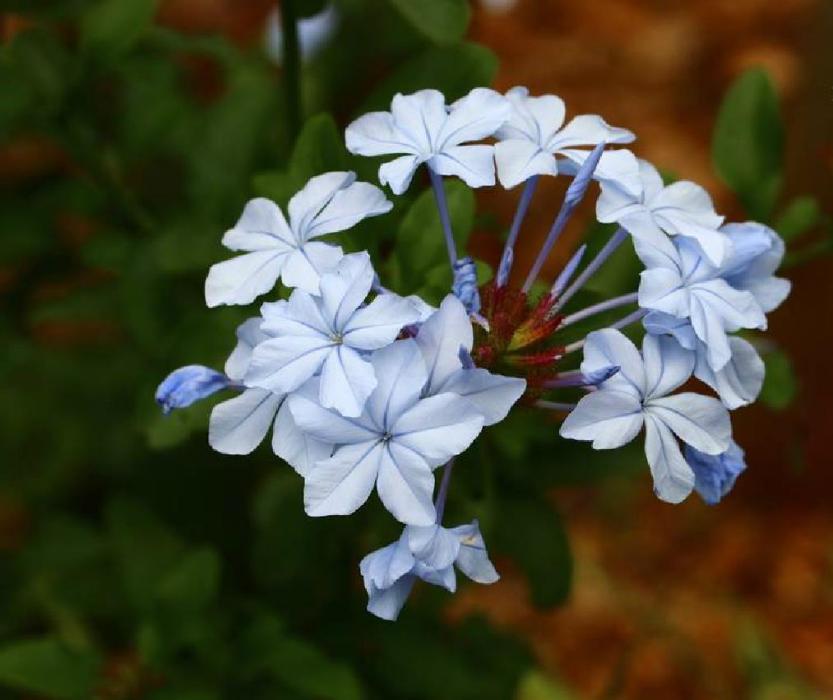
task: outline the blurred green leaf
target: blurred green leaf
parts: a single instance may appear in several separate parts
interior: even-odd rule
[[[783,127],[777,94],[768,75],[763,69],[751,69],[739,77],[730,88],[722,104],[713,135],[712,154],[716,170],[729,187],[736,193],[751,216],[763,220],[769,219],[781,189],[783,173]]]
[[[821,208],[816,198],[809,196],[802,196],[793,199],[778,218],[775,224],[775,229],[787,243],[799,237],[819,224],[822,218]]]
[[[576,696],[565,688],[537,670],[533,670],[525,675],[520,684],[516,695],[515,700],[575,700]]]
[[[468,0],[420,0],[416,2],[412,0],[388,0],[420,33],[438,44],[449,44],[460,40],[465,34],[471,14]]]
[[[187,553],[161,581],[158,590],[158,598],[179,614],[185,611],[196,611],[202,609],[214,600],[218,593],[220,580],[220,560],[216,552],[210,548],[201,548]]]
[[[89,51],[102,55],[109,59],[126,52],[138,41],[151,24],[156,11],[157,0],[100,0],[85,13],[80,26],[80,37],[82,46]]]
[[[61,700],[88,700],[92,695],[99,663],[97,656],[93,653],[71,651],[55,639],[47,637],[38,639],[14,642],[0,648],[0,684],[19,690]]]
[[[764,382],[759,399],[773,410],[784,410],[793,402],[798,390],[796,375],[790,358],[784,353],[780,351],[774,351],[764,355],[766,373]]]
[[[498,522],[492,534],[496,549],[512,558],[524,572],[528,580],[533,604],[541,608],[547,608],[563,603],[569,594],[572,576],[572,559],[566,534],[560,518],[554,507],[545,501],[528,499],[503,500],[499,505]]]
[[[496,72],[498,63],[493,51],[481,45],[467,42],[451,46],[439,47],[430,47],[400,66],[379,85],[364,102],[360,111],[389,110],[392,97],[399,92],[407,94],[424,88],[433,88],[442,91],[449,102],[458,99],[475,87],[490,85]]]

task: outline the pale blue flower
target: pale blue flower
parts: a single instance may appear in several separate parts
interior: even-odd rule
[[[367,399],[377,384],[373,368],[366,354],[394,342],[402,328],[419,320],[419,311],[406,299],[390,293],[380,294],[368,305],[363,305],[373,283],[375,275],[367,252],[346,255],[333,271],[322,275],[320,283],[320,296],[315,297],[297,288],[287,301],[264,305],[264,330],[272,337],[256,345],[246,377],[246,384],[283,394],[293,391],[320,372],[320,402],[326,408],[333,408],[345,416],[355,417],[361,414]]]
[[[616,223],[627,231],[636,239],[646,238],[653,240],[662,232],[672,236],[681,236],[695,240],[713,266],[722,265],[731,250],[731,245],[727,236],[716,231],[723,222],[723,217],[716,214],[711,198],[703,188],[693,182],[679,181],[665,187],[657,170],[648,162],[639,160],[639,170],[642,181],[642,191],[637,196],[611,181],[602,181],[602,191],[597,203],[597,219],[604,223]]]
[[[289,287],[298,287],[312,294],[318,294],[320,273],[334,268],[342,256],[342,248],[314,240],[322,236],[348,229],[364,219],[388,212],[392,206],[379,188],[356,180],[353,172],[332,172],[314,177],[288,202],[289,224],[278,206],[266,198],[250,200],[236,225],[223,236],[223,246],[243,254],[212,266],[205,283],[205,298],[208,306],[246,304],[272,289],[279,278]]]
[[[487,426],[502,421],[526,389],[526,383],[523,379],[494,374],[483,368],[468,368],[463,358],[469,354],[473,345],[473,330],[465,307],[454,295],[448,295],[439,308],[419,329],[416,339],[429,372],[423,395],[428,396],[450,392],[465,398],[480,412]]]
[[[607,329],[589,334],[584,347],[583,374],[590,375],[602,368],[618,366],[619,371],[599,386],[598,390],[582,398],[563,423],[560,432],[563,437],[592,442],[595,449],[609,449],[621,447],[634,439],[644,426],[646,432],[645,451],[651,470],[656,495],[666,502],[677,503],[685,499],[694,487],[694,474],[684,459],[675,437],[707,454],[720,454],[728,448],[731,435],[729,413],[717,399],[693,393],[670,394],[691,377],[694,364],[693,354],[683,349],[670,337],[645,336],[641,355],[633,343],[617,330]]]
[[[741,329],[766,328],[766,316],[751,292],[737,289],[722,278],[720,269],[711,265],[694,242],[684,237],[670,239],[659,231],[634,239],[635,250],[647,269],[640,274],[639,305],[644,309],[659,311],[677,318],[689,320],[696,338],[706,346],[709,365],[715,371],[721,370],[730,360],[732,355],[728,333]],[[692,350],[689,339],[682,344]]]
[[[710,505],[715,505],[721,501],[733,487],[738,477],[746,468],[744,451],[732,440],[729,447],[725,452],[718,455],[710,455],[702,453],[690,446],[686,447],[685,458],[695,474],[695,489],[705,502]]]
[[[499,577],[489,557],[476,520],[468,524],[449,529],[436,524],[422,527],[407,526],[397,541],[364,557],[359,565],[368,597],[368,611],[382,619],[396,620],[417,578],[431,584],[440,586],[453,593],[456,589],[455,567],[473,581],[483,584],[495,583]]]
[[[379,169],[379,180],[396,194],[402,194],[408,187],[417,168],[424,162],[434,172],[440,175],[459,177],[472,188],[495,184],[493,145],[469,144],[493,135],[509,116],[509,104],[503,96],[490,89],[476,88],[448,108],[443,94],[436,90],[422,90],[409,95],[397,94],[393,99],[390,112],[374,112],[363,115],[347,127],[345,136],[348,151],[365,156],[399,155],[395,159],[384,163]]]
[[[610,126],[598,115],[579,115],[564,125],[566,110],[563,100],[553,95],[531,97],[526,87],[514,87],[505,94],[512,107],[509,119],[496,133],[497,142],[495,149],[498,177],[503,187],[510,189],[537,175],[557,175],[559,171],[558,155],[564,159],[562,169],[572,174],[583,164],[594,146],[603,143],[610,145],[630,143],[635,140],[634,134],[626,129]],[[641,190],[638,164],[634,155],[626,150],[606,151],[595,169],[594,177],[600,180],[609,180],[635,195]]]
[[[304,495],[306,512],[311,516],[344,515],[352,513],[366,501],[375,485],[383,504],[400,522],[416,525],[429,525],[435,522],[436,513],[432,498],[434,482],[433,470],[469,447],[483,427],[483,417],[470,402],[460,396],[448,392],[421,398],[429,375],[421,351],[413,339],[398,341],[373,353],[371,361],[377,384],[359,417],[348,418],[324,407],[312,397],[295,394],[289,396],[289,405],[297,426],[319,441],[339,445],[332,457],[317,463],[306,477]]]
[[[162,409],[163,413],[167,415],[174,409],[186,407],[219,391],[230,386],[231,379],[222,373],[205,366],[197,365],[188,365],[173,371],[161,382],[156,391],[155,399]]]

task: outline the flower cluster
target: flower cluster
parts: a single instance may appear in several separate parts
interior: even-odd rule
[[[454,591],[455,567],[475,582],[491,583],[498,579],[476,522],[448,529],[441,524],[455,456],[465,451],[485,427],[502,421],[517,402],[566,414],[559,433],[602,449],[621,447],[645,431],[645,451],[658,497],[676,504],[696,489],[707,503],[719,502],[745,467],[743,452],[732,440],[729,411],[754,401],[762,385],[764,366],[752,343],[735,332],[766,327],[766,315],[788,296],[789,283],[774,276],[785,249],[774,231],[755,223],[724,225],[705,190],[688,181],[665,186],[655,168],[620,146],[634,141],[634,135],[593,115],[580,115],[565,124],[565,104],[556,96],[531,97],[523,87],[502,94],[480,87],[451,105],[434,89],[394,97],[390,111],[365,114],[346,128],[347,149],[361,156],[394,156],[379,167],[379,181],[396,195],[407,191],[419,167],[425,166],[435,194],[455,283],[437,309],[416,297],[403,297],[381,286],[368,253],[347,253],[319,238],[353,227],[365,218],[385,214],[392,206],[381,189],[343,171],[314,176],[288,203],[288,219],[271,200],[252,199],[222,244],[243,254],[212,266],[204,287],[207,306],[248,304],[283,282],[284,298],[267,302],[237,330],[237,343],[222,372],[192,364],[175,371],[160,384],[156,398],[166,413],[227,388],[239,393],[214,407],[208,428],[211,447],[225,454],[250,454],[272,428],[272,449],[304,479],[304,507],[309,516],[348,515],[363,505],[375,489],[384,507],[405,527],[399,540],[363,558],[360,567],[373,615],[395,620],[417,579]],[[473,259],[458,256],[441,177],[456,176],[472,187],[524,185],[495,279],[478,288]],[[598,221],[618,224],[609,241],[583,266],[586,248],[581,245],[545,293],[533,296],[532,288],[571,215],[595,180],[601,189],[596,208]],[[515,247],[540,176],[570,176],[572,180],[544,244],[520,287],[510,284]],[[635,291],[567,314],[564,307],[627,239],[645,267]],[[633,305],[619,321],[568,344],[561,332],[596,314]],[[679,389],[694,377],[715,391],[717,398]],[[645,330],[641,351],[621,331],[640,322]],[[555,400],[560,392],[581,393],[576,403]],[[577,369],[563,368],[580,349],[584,358]],[[445,466],[436,497],[434,471]]]

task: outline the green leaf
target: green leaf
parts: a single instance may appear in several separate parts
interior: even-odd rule
[[[730,88],[721,107],[713,136],[712,153],[715,168],[723,180],[739,197],[751,216],[764,220],[768,220],[780,192],[782,181],[784,133],[777,95],[768,74],[763,69],[751,69],[739,77]]]
[[[541,608],[551,607],[563,603],[569,594],[572,575],[572,560],[568,540],[559,515],[549,503],[539,500],[518,499],[501,502],[497,525],[492,534],[496,549],[512,558],[527,575],[533,604]]]
[[[451,44],[461,39],[465,34],[471,14],[468,0],[420,0],[416,2],[412,0],[388,0],[414,28],[433,42],[440,44]]]
[[[789,357],[781,351],[775,351],[765,355],[764,360],[766,371],[765,379],[760,396],[760,400],[774,410],[784,410],[793,402],[798,390],[798,385],[793,366]]]
[[[786,242],[790,241],[809,231],[820,223],[822,215],[818,200],[811,196],[803,196],[793,199],[776,221],[775,228]]]
[[[409,93],[426,88],[438,89],[444,94],[449,102],[461,97],[477,86],[490,85],[497,69],[498,61],[493,52],[482,45],[467,42],[451,46],[439,47],[430,47],[410,60],[401,65],[378,86],[364,102],[361,111],[389,110],[392,97],[398,92]]]
[[[83,16],[80,28],[81,44],[86,50],[111,58],[129,51],[151,25],[156,10],[157,0],[101,0]]]
[[[401,292],[408,293],[423,286],[450,288],[451,274],[444,234],[433,191],[429,189],[422,192],[408,210],[400,224],[396,241],[396,264],[402,286]],[[444,183],[452,229],[459,254],[463,254],[474,222],[475,200],[472,190],[460,181],[448,179]],[[439,273],[440,279],[426,279],[429,272]]]
[[[516,700],[574,700],[575,696],[560,684],[555,683],[552,679],[537,670],[532,670],[524,676],[519,686],[516,696]]]
[[[220,558],[213,549],[205,547],[192,551],[180,560],[162,580],[158,589],[158,598],[178,613],[184,611],[197,611],[209,605],[216,597],[219,589],[220,575]]]
[[[20,691],[37,694],[62,700],[85,700],[92,697],[99,661],[95,653],[71,651],[55,639],[48,637],[15,642],[0,648],[0,683]]]

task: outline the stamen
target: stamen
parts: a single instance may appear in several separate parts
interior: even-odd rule
[[[450,263],[453,269],[457,261],[456,245],[453,235],[448,207],[444,189],[442,177],[438,174],[428,165],[427,167],[434,192],[437,206],[444,234]]]
[[[527,212],[539,179],[539,175],[534,175],[526,181],[503,251],[496,278],[496,287],[504,287],[508,281],[514,257],[514,247],[518,237],[520,229]]]
[[[537,278],[547,258],[576,207],[583,199],[592,180],[592,176],[604,150],[606,143],[602,142],[596,146],[579,169],[576,175],[567,190],[563,204],[533,265],[522,288],[524,292],[528,292]]]

